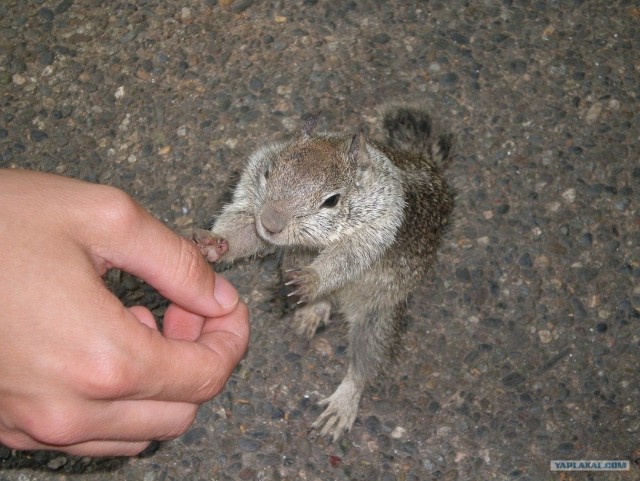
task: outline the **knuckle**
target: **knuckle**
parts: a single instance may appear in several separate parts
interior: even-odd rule
[[[140,207],[128,194],[118,189],[108,186],[104,186],[102,190],[102,194],[98,203],[99,207],[99,214],[102,218],[102,221],[107,228],[114,228],[118,229],[124,226],[128,227],[139,219],[140,215]]]
[[[92,399],[115,399],[129,394],[135,385],[135,371],[133,362],[127,362],[123,356],[111,354],[111,355],[98,356],[87,365],[80,367],[81,371],[77,376],[79,380],[78,386],[84,395]]]
[[[39,411],[37,423],[32,424],[27,431],[28,435],[38,442],[42,444],[53,446],[65,446],[75,443],[82,430],[75,413],[68,410],[63,411],[59,410],[54,407],[45,407]]]
[[[202,286],[207,276],[212,274],[208,269],[203,269],[202,257],[195,246],[181,239],[178,262],[174,264],[178,269],[176,282],[183,287],[198,286]]]

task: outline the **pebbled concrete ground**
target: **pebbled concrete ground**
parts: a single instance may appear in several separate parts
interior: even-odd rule
[[[320,111],[323,129],[378,132],[376,107],[383,100],[414,99],[428,104],[439,123],[457,132],[457,155],[447,174],[458,192],[456,221],[443,246],[438,264],[413,298],[406,354],[366,391],[354,429],[337,445],[328,444],[307,431],[320,410],[314,403],[334,390],[346,369],[344,327],[335,322],[308,344],[296,338],[288,327],[275,258],[241,263],[227,272],[252,308],[251,349],[222,395],[203,407],[191,431],[140,458],[91,460],[52,453],[16,453],[0,446],[0,480],[381,480],[628,480],[640,478],[640,329],[640,115],[640,10],[635,2],[400,1],[296,0],[289,1],[215,0],[190,1],[3,0],[0,4],[0,167],[24,167],[122,187],[173,229],[206,225],[219,207],[235,174],[253,148],[295,132],[303,116]],[[621,459],[633,461],[626,473],[550,473],[552,459]],[[145,302],[161,318],[165,304],[157,294],[130,277],[111,272],[108,281],[127,303]]]

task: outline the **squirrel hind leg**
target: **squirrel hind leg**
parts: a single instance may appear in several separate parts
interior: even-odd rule
[[[393,354],[395,346],[404,329],[399,321],[404,311],[404,306],[386,307],[379,306],[375,309],[367,310],[342,305],[342,312],[349,325],[349,350],[350,362],[347,373],[341,383],[333,394],[319,403],[327,407],[311,427],[320,431],[320,436],[331,436],[334,442],[352,427],[357,415],[362,394],[367,383],[373,380],[376,376],[389,361],[389,355]]]

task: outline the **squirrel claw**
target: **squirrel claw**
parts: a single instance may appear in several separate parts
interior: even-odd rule
[[[298,304],[309,302],[311,300],[309,295],[303,294],[301,289],[298,289],[288,294],[287,297],[295,296],[299,296],[300,297],[297,303]]]
[[[305,294],[303,289],[301,288],[293,291],[287,294],[287,297],[298,296],[299,298],[298,302],[295,304],[299,304],[308,302],[311,300],[311,296],[307,294]],[[289,284],[284,284],[287,285]]]
[[[291,278],[292,279],[285,283],[285,285],[299,284],[301,281],[300,277],[303,272],[302,269],[288,269],[284,271],[286,272],[284,273],[288,274]]]
[[[302,269],[291,269],[284,271],[291,276],[291,280],[285,283],[286,287],[290,285],[295,287],[295,290],[288,294],[288,297],[295,296],[299,297],[297,304],[310,302],[315,297],[316,293],[317,274],[310,268],[306,268]]]
[[[286,286],[297,284],[298,284],[301,282],[298,280],[296,278],[285,283]]]

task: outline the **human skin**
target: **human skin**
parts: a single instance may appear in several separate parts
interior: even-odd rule
[[[123,192],[115,188],[91,184],[54,175],[18,170],[0,170],[0,443],[15,449],[53,449],[80,455],[131,455],[139,453],[153,440],[166,440],[183,434],[192,424],[200,404],[218,394],[247,349],[249,333],[247,307],[240,301],[236,290],[226,279],[214,273],[196,246],[172,232]],[[119,268],[145,280],[171,302],[165,314],[162,333],[158,331],[153,314],[144,306],[125,307],[105,286],[101,277],[109,268]]]

